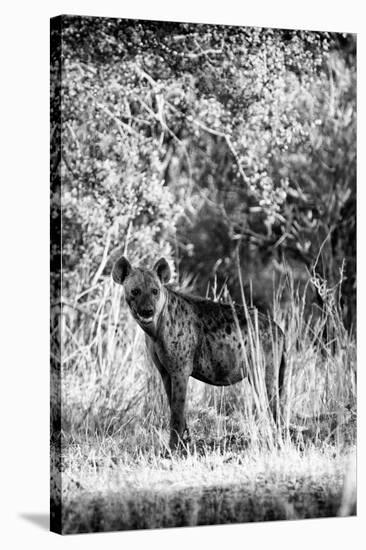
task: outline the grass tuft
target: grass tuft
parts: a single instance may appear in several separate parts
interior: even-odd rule
[[[305,297],[295,290],[290,280],[286,283],[288,299],[284,308],[280,286],[274,297],[274,318],[285,334],[287,366],[283,404],[283,425],[281,430],[274,429],[264,388],[264,353],[259,344],[259,328],[255,321],[250,328],[248,353],[253,375],[258,377],[255,391],[244,381],[233,386],[218,388],[190,379],[187,410],[192,441],[185,456],[167,456],[169,410],[158,371],[146,360],[143,334],[128,314],[120,289],[106,280],[62,306],[62,363],[52,374],[54,396],[62,389],[61,434],[53,434],[52,472],[61,472],[61,485],[56,483],[51,491],[54,504],[62,501],[63,531],[67,533],[286,519],[354,514],[356,510],[355,474],[356,414],[356,339],[344,329],[336,303],[327,304],[316,318],[305,318]],[[280,343],[275,336],[270,344],[278,355]],[[57,457],[61,437],[61,461]],[[60,412],[55,405],[53,412],[57,418]]]

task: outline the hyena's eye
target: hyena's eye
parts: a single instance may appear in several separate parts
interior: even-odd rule
[[[136,288],[134,289],[132,289],[131,294],[134,296],[138,296],[140,293],[140,289]]]
[[[157,295],[158,293],[158,289],[154,288],[152,290],[152,294]]]

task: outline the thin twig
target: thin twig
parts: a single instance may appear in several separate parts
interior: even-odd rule
[[[225,140],[234,158],[238,168],[241,176],[246,184],[248,184],[249,180],[244,171],[242,167],[237,153],[234,148],[229,135],[228,134],[208,127],[200,121],[192,117],[188,117],[185,113],[173,105],[164,98],[164,101],[167,106],[174,111],[179,113],[181,115],[188,121],[202,129],[208,133],[221,137]],[[149,82],[153,88],[156,88],[158,85],[150,75],[145,71],[139,67],[135,67],[138,74]]]
[[[124,130],[125,130],[139,137],[140,137],[140,134],[134,128],[120,120],[116,115],[101,103],[95,101],[95,105],[112,119],[115,123],[120,133],[123,138],[125,137],[125,133]],[[90,94],[87,96],[94,100],[94,97]]]

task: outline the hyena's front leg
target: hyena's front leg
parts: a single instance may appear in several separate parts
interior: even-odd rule
[[[175,450],[183,440],[183,435],[186,429],[185,412],[186,396],[189,376],[182,374],[173,374],[171,377],[171,404],[170,440],[169,445],[171,450]]]
[[[166,394],[168,401],[170,412],[172,409],[172,383],[171,376],[168,372],[160,362],[157,356],[153,356],[154,363],[158,370],[161,376]],[[188,426],[185,420],[185,424],[182,438],[185,444],[186,443],[190,442],[190,436]]]

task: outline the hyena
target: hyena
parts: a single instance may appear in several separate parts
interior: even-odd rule
[[[253,369],[253,347],[257,348],[259,342],[252,342],[259,335],[261,348],[265,356],[265,383],[269,406],[275,421],[279,420],[280,401],[285,365],[283,350],[283,333],[275,323],[255,309],[220,303],[186,294],[173,289],[169,284],[172,272],[166,260],[162,258],[157,262],[152,270],[132,266],[124,256],[115,262],[112,273],[113,280],[124,287],[126,301],[134,318],[145,333],[147,352],[160,373],[166,391],[171,413],[169,446],[173,450],[182,443],[186,428],[185,410],[188,380],[190,376],[208,384],[223,386],[234,384],[246,377],[254,387],[258,384],[258,377]],[[280,343],[281,353],[274,353],[274,342]]]

